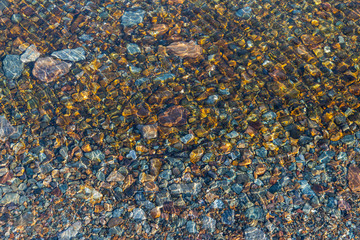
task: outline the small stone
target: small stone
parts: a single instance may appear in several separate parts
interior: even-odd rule
[[[37,49],[35,45],[30,45],[26,50],[21,56],[20,59],[23,63],[33,62],[37,60],[39,58],[40,54]]]
[[[89,158],[89,159],[94,161],[96,160],[100,162],[104,160],[105,159],[105,155],[99,150],[97,150],[87,153],[85,153],[85,157]]]
[[[35,64],[32,72],[35,77],[42,81],[47,82],[51,82],[64,75],[68,73],[72,64],[58,60],[56,60],[50,57],[47,57],[43,58],[38,58]]]
[[[114,171],[110,173],[108,177],[106,179],[107,182],[117,182],[124,181],[125,177],[118,171],[114,170]]]
[[[160,125],[168,127],[179,126],[186,124],[188,115],[189,115],[189,111],[185,108],[181,106],[173,106],[169,108],[165,111],[166,112],[161,113],[158,118]]]
[[[117,217],[114,217],[112,218],[108,221],[107,226],[110,228],[120,225],[122,223],[121,218]]]
[[[157,130],[157,124],[153,124],[151,125],[138,125],[137,127],[140,131],[142,135],[145,139],[150,139],[157,138],[158,131]]]
[[[71,49],[65,49],[58,51],[53,52],[51,55],[52,56],[58,58],[62,60],[75,62],[85,60],[86,56],[85,58],[86,53],[84,49],[81,47],[77,47],[79,48]]]
[[[13,14],[11,18],[11,21],[16,24],[21,22],[22,20],[22,16],[19,14]]]
[[[10,79],[11,80],[19,78],[21,76],[24,66],[23,62],[20,60],[20,56],[18,55],[6,55],[6,56],[3,61],[3,68],[6,78]]]
[[[10,192],[12,193],[7,193],[0,199],[0,203],[1,205],[5,205],[10,203],[19,204],[20,195],[17,193]]]
[[[131,216],[134,220],[146,220],[146,218],[144,210],[143,210],[140,208],[136,208],[132,211]]]
[[[148,82],[149,80],[149,78],[140,78],[136,80],[135,81],[135,85],[139,87],[140,86],[144,83]]]
[[[204,228],[209,230],[209,232],[214,232],[216,229],[216,220],[210,217],[206,216],[202,219],[203,226]]]
[[[266,240],[268,239],[264,232],[260,229],[253,227],[249,227],[245,229],[245,240]]]
[[[59,234],[59,240],[69,240],[75,237],[78,233],[82,226],[82,223],[79,221],[77,221],[66,230]]]
[[[226,210],[225,210],[221,216],[222,216],[222,223],[225,224],[230,225],[234,224],[235,221],[234,216],[234,210],[230,209]]]
[[[211,205],[212,208],[217,209],[222,209],[224,206],[224,204],[222,200],[218,199],[216,199]]]
[[[236,15],[237,16],[241,18],[248,19],[252,16],[251,15],[252,9],[249,7],[243,7],[245,8],[240,9],[235,13]]]
[[[191,42],[175,42],[167,46],[167,50],[177,56],[185,58],[196,58],[201,56],[202,54],[202,48],[193,41],[189,41]]]
[[[189,233],[194,234],[192,233],[197,233],[196,224],[196,223],[192,221],[188,221],[186,224],[186,228]]]
[[[264,211],[259,207],[252,207],[248,209],[247,209],[245,213],[245,216],[250,219],[253,220],[258,220],[262,221],[264,218]]]
[[[143,22],[145,11],[141,9],[133,10],[130,9],[124,13],[121,19],[121,24],[125,26],[126,27],[131,27]]]
[[[127,47],[127,52],[131,55],[133,55],[141,53],[141,49],[140,48],[137,44],[132,43],[128,43],[130,44],[127,44],[126,49]]]
[[[192,134],[188,134],[180,138],[180,140],[183,144],[187,144],[188,143],[194,139],[194,135]]]
[[[166,73],[159,75],[152,81],[157,82],[163,82],[171,80],[174,80],[175,79],[175,75],[170,73]]]
[[[134,150],[130,150],[130,152],[125,156],[128,158],[132,158],[134,160],[138,159],[137,158],[136,152]]]
[[[151,218],[152,217],[154,219],[159,218],[161,214],[161,212],[160,207],[156,207],[154,208],[150,211]]]
[[[205,103],[209,105],[215,105],[220,99],[219,95],[213,95],[209,96],[206,100]]]
[[[6,118],[4,115],[0,115],[0,140],[3,141],[7,138],[9,137],[16,132],[16,130]]]
[[[237,138],[239,135],[239,133],[235,131],[233,131],[227,134],[226,135],[227,138],[232,138],[230,139],[234,138]]]
[[[360,169],[355,165],[351,165],[348,170],[348,177],[347,175],[349,187],[353,192],[360,193]]]

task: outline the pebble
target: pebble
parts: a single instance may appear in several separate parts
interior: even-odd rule
[[[146,216],[144,210],[143,210],[140,208],[136,208],[132,211],[131,216],[134,220],[146,220]]]
[[[128,158],[132,158],[130,159],[136,160],[137,158],[136,151],[132,150],[131,150],[130,151],[126,156]]]
[[[32,72],[34,76],[40,80],[48,83],[54,81],[58,78],[68,73],[72,64],[54,59],[50,57],[46,57],[44,58],[38,58],[35,64]]]
[[[98,161],[100,162],[104,160],[105,158],[104,152],[103,154],[102,151],[98,150],[96,150],[88,153],[83,154],[87,157],[87,158],[93,161]]]
[[[216,199],[211,205],[212,208],[216,209],[220,209],[224,208],[224,204],[222,200],[218,199]]]
[[[360,193],[360,168],[357,166],[353,164],[354,165],[349,166],[347,178],[348,178],[349,186],[350,190],[354,192]]]
[[[75,62],[85,60],[86,56],[85,57],[86,53],[85,50],[81,47],[77,47],[79,48],[71,49],[65,49],[58,51],[53,52],[51,55],[52,56],[60,59],[66,61],[70,61]]]
[[[23,63],[20,59],[20,56],[18,55],[6,55],[6,56],[3,61],[3,68],[6,78],[8,78],[10,80],[16,79],[20,77],[24,68],[24,64]]]
[[[145,11],[141,9],[133,10],[129,9],[128,11],[124,12],[124,13],[121,19],[121,24],[125,26],[126,27],[131,27],[143,22],[145,13],[146,13]]]
[[[183,144],[187,144],[193,140],[194,139],[194,135],[192,134],[188,134],[180,138],[180,140]]]
[[[175,42],[166,47],[167,51],[174,54],[174,55],[185,58],[196,58],[201,56],[203,51],[201,47],[202,46],[197,45],[194,41],[189,41],[191,42]]]
[[[163,82],[173,80],[175,79],[175,75],[170,73],[165,73],[160,75],[159,75],[152,81],[157,82]]]
[[[9,204],[10,203],[19,204],[20,196],[18,193],[10,192],[11,193],[6,193],[0,200],[0,204],[3,205]]]
[[[225,210],[222,214],[221,216],[222,222],[223,224],[232,225],[233,225],[235,221],[234,214],[235,216],[234,210],[230,209],[227,209],[229,210]]]
[[[194,234],[198,232],[196,227],[196,223],[193,221],[187,221],[186,226],[186,228],[189,233]]]
[[[0,115],[0,140],[3,141],[12,135],[16,132],[16,130],[6,118],[4,115]]]
[[[235,13],[236,15],[237,16],[241,18],[248,19],[251,17],[252,9],[249,7],[245,7],[241,9],[240,9]]]
[[[67,229],[58,235],[59,240],[69,240],[75,237],[77,237],[76,236],[82,227],[82,225],[81,221],[78,221],[73,224]]]
[[[263,221],[265,216],[264,213],[264,211],[259,207],[252,207],[248,209],[247,209],[245,213],[245,216],[249,219],[254,220],[258,220]]]
[[[208,230],[208,231],[212,233],[213,232],[216,230],[216,220],[208,216],[204,216],[206,217],[203,217],[202,221],[203,225],[203,228]]]
[[[128,43],[130,44],[127,44],[126,49],[127,47],[127,52],[131,55],[133,55],[141,53],[141,49],[140,48],[137,44],[132,43]]]
[[[35,45],[33,45],[33,44],[29,46],[21,56],[20,59],[23,63],[34,62],[40,57],[40,53],[37,49]]]
[[[267,240],[268,238],[262,230],[254,227],[249,227],[245,229],[245,240]]]
[[[151,124],[153,125],[138,125],[137,127],[140,131],[143,138],[148,139],[152,139],[157,138],[158,134],[158,126],[155,124]]]

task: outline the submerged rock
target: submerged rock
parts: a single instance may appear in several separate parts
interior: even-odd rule
[[[30,45],[22,55],[21,54],[20,60],[24,63],[33,62],[37,60],[40,56],[40,52],[37,49],[35,45]]]
[[[84,49],[81,47],[77,47],[79,48],[71,49],[66,49],[58,51],[53,52],[51,55],[52,56],[58,58],[62,60],[75,62],[85,60],[86,56],[85,58],[86,53]]]
[[[16,131],[16,130],[6,118],[5,116],[1,115],[0,116],[0,140],[3,141],[8,137],[9,137],[15,133]]]
[[[10,79],[10,80],[19,78],[21,76],[24,66],[23,62],[20,60],[20,56],[18,55],[6,55],[6,56],[3,61],[3,68],[6,78]]]
[[[138,10],[129,10],[124,13],[121,19],[121,24],[122,24],[126,27],[131,27],[143,22],[145,13],[145,11],[141,9],[136,9]]]
[[[47,57],[43,58],[39,58],[35,63],[35,64],[34,68],[32,72],[35,77],[42,81],[47,82],[51,82],[64,75],[68,73],[72,64],[58,60],[56,60],[50,57]]]
[[[196,58],[202,55],[202,48],[193,41],[188,42],[184,42],[180,41],[182,42],[177,42],[173,43],[168,46],[167,45],[167,50],[177,56],[185,58]]]

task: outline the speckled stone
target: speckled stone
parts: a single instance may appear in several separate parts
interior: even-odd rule
[[[21,76],[24,66],[23,62],[20,60],[20,56],[18,55],[6,55],[6,56],[3,61],[3,68],[6,78],[8,78],[10,80],[19,78]]]

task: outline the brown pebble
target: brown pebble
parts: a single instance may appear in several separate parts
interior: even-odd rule
[[[349,188],[354,192],[360,193],[360,170],[356,165],[352,165],[349,167],[348,174]]]

